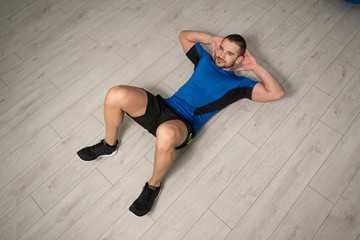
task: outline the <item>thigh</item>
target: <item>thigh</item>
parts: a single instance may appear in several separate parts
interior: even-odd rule
[[[185,123],[182,120],[176,119],[172,120],[169,120],[164,122],[160,124],[156,132],[156,137],[161,137],[161,134],[170,134],[172,137],[174,146],[176,147],[181,146],[185,141],[186,143],[189,133],[188,128]]]
[[[144,91],[147,96],[147,104],[145,109],[142,114],[135,116],[134,115],[127,112],[126,112],[128,116],[129,116],[140,125],[147,130],[153,135],[156,136],[156,131],[159,125],[159,120],[164,110],[162,103],[159,98],[156,97],[152,94],[150,92]]]
[[[115,91],[117,95],[118,93],[121,103],[121,109],[131,116],[136,117],[144,115],[146,111],[148,99],[146,92],[146,91],[140,88],[135,87],[131,86],[120,85],[113,88]]]

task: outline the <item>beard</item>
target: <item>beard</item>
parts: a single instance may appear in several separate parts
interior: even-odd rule
[[[223,69],[226,68],[233,68],[235,64],[235,61],[231,63],[226,63],[225,60],[224,60],[219,57],[214,56],[216,57],[214,57],[214,62],[216,66]]]

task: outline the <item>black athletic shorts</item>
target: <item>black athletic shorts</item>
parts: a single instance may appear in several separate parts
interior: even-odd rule
[[[194,129],[188,120],[186,119],[172,107],[159,95],[155,96],[147,91],[145,90],[147,94],[148,100],[146,111],[144,115],[137,117],[133,117],[128,114],[126,114],[130,117],[156,137],[156,131],[159,125],[167,121],[172,120],[181,120],[186,126],[188,130],[188,134],[187,138],[184,143],[175,148],[180,149],[188,145],[192,141],[194,133]]]

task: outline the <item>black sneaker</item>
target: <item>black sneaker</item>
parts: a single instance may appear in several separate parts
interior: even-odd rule
[[[105,140],[101,140],[99,143],[92,146],[86,147],[78,151],[77,153],[80,158],[85,161],[90,161],[98,159],[99,157],[106,156],[111,156],[115,154],[116,154],[117,150],[118,141],[117,140],[115,146],[111,146],[106,143]]]
[[[133,203],[130,207],[129,210],[138,216],[143,216],[148,213],[151,209],[154,202],[159,194],[161,186],[160,187],[156,187],[150,186],[147,181],[140,195]]]

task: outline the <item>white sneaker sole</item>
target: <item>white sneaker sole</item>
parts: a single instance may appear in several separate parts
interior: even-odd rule
[[[91,160],[94,161],[100,158],[104,158],[112,156],[116,154],[117,152],[117,148],[114,152],[109,155],[101,155],[96,158],[97,159]]]

